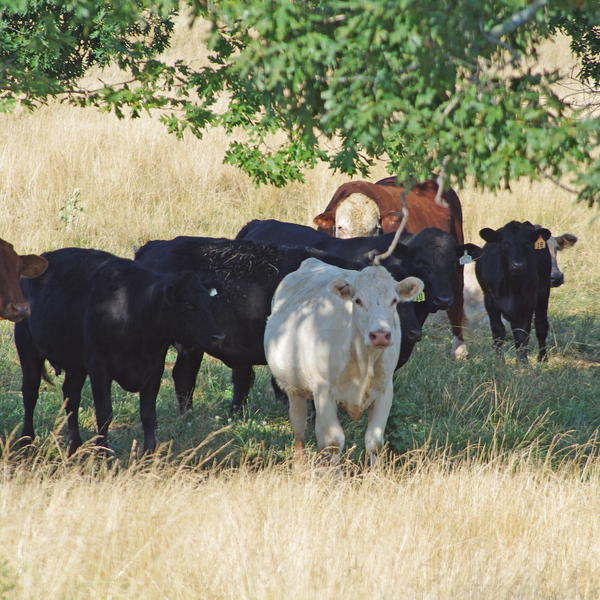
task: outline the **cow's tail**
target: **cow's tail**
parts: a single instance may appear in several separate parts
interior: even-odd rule
[[[44,361],[44,364],[42,368],[42,379],[50,385],[54,387],[54,381],[52,380],[50,375],[46,367],[46,363]]]
[[[54,387],[55,385],[53,380],[48,372],[47,368],[46,367],[46,363],[44,360],[44,362],[41,375],[43,380],[50,385]],[[62,369],[53,365],[51,365],[54,369],[56,377],[57,376],[58,376],[62,373]]]

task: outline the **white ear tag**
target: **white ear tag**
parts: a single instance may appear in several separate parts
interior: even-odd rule
[[[212,297],[217,295],[218,293],[216,289],[217,288],[211,288],[209,291],[209,295]]]
[[[470,263],[474,260],[472,258],[468,253],[466,249],[463,256],[459,259],[459,264],[461,265],[465,265]]]

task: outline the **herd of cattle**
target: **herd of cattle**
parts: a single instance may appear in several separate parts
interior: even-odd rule
[[[565,282],[556,262],[556,252],[571,247],[578,239],[570,233],[556,238],[544,227],[513,221],[498,230],[482,229],[483,248],[464,242],[460,201],[452,189],[443,192],[438,203],[436,181],[412,185],[407,191],[390,177],[376,183],[352,182],[340,186],[324,213],[314,218],[319,229],[271,220],[249,222],[233,240],[182,236],[168,241],[150,241],[137,251],[132,261],[97,250],[66,248],[36,256],[18,256],[9,243],[0,240],[0,318],[15,321],[14,337],[21,365],[24,412],[23,442],[34,439],[33,417],[42,378],[50,380],[44,364],[47,360],[58,375],[64,370],[63,392],[68,420],[68,453],[73,454],[82,443],[77,419],[85,377],[90,378],[100,444],[104,444],[112,418],[111,385],[113,380],[129,392],[139,392],[145,452],[155,449],[156,401],[169,345],[177,350],[173,378],[181,416],[190,413],[197,376],[205,352],[232,368],[233,410],[242,410],[253,382],[255,365],[270,365],[276,396],[288,395],[297,456],[303,452],[308,400],[315,400],[317,446],[337,457],[344,446],[344,434],[336,413],[341,405],[356,421],[365,409],[369,413],[364,445],[372,460],[380,447],[393,397],[393,373],[408,361],[428,315],[446,309],[452,328],[452,357],[462,358],[468,355],[463,336],[463,268],[474,261],[496,348],[501,352],[505,336],[503,318],[511,324],[519,360],[525,360],[533,319],[541,361],[546,357],[547,313],[550,289]],[[401,221],[402,199],[408,210],[404,233],[390,256],[373,267],[373,257],[386,251]]]

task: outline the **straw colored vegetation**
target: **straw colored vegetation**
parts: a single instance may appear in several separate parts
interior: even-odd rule
[[[103,470],[90,477],[91,466],[52,473],[41,465],[28,475],[4,476],[0,490],[1,543],[0,594],[6,598],[33,599],[78,598],[312,598],[327,599],[350,598],[597,598],[600,593],[600,524],[597,513],[600,496],[597,467],[590,468],[582,475],[566,469],[555,471],[526,460],[467,464],[452,470],[442,456],[431,463],[418,456],[407,465],[357,478],[339,478],[335,475],[294,474],[275,468],[256,473],[243,469],[228,475],[199,475],[179,469],[173,472],[153,467],[117,474]]]
[[[71,462],[63,458],[60,386],[43,386],[35,417],[38,441],[27,457],[14,448],[22,416],[19,367],[9,323],[0,323],[0,599],[172,598],[597,598],[600,594],[600,463],[597,456],[600,419],[599,230],[597,210],[574,204],[571,195],[550,183],[516,182],[496,195],[469,188],[461,191],[467,241],[481,243],[477,231],[516,219],[541,223],[557,234],[572,232],[580,238],[577,246],[559,257],[567,284],[551,293],[550,361],[543,365],[516,366],[511,350],[504,365],[494,359],[488,327],[468,331],[470,359],[460,364],[449,359],[450,334],[442,319],[428,321],[420,348],[397,376],[395,404],[387,434],[395,455],[378,472],[362,472],[360,462],[365,423],[343,419],[348,449],[343,473],[293,472],[289,464],[292,437],[285,410],[271,395],[268,369],[259,369],[246,417],[231,419],[226,410],[232,394],[228,368],[205,359],[196,391],[194,417],[184,423],[178,418],[171,377],[172,353],[158,400],[158,440],[165,443],[155,458],[136,463],[132,449],[141,434],[136,396],[114,387],[115,419],[108,438],[114,456],[106,461],[85,454]],[[251,218],[275,218],[307,224],[324,208],[336,188],[348,178],[321,167],[306,174],[306,184],[256,189],[242,173],[221,163],[226,141],[221,131],[209,131],[201,142],[190,136],[179,142],[154,118],[118,121],[114,116],[54,103],[33,113],[0,114],[0,237],[11,241],[20,253],[45,251],[70,245],[100,248],[131,258],[131,247],[153,239],[186,235],[233,236]],[[203,61],[202,26],[190,32],[180,25],[171,56]],[[89,385],[84,388],[81,422],[84,439],[93,437],[95,426]],[[563,42],[549,49],[545,60],[570,61]],[[373,170],[372,181],[386,174],[383,162]]]

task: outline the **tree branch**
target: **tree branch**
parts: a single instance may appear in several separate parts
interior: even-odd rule
[[[508,44],[502,41],[491,33],[485,31],[483,20],[480,16],[480,29],[483,34],[487,40],[495,44],[500,46],[506,50],[511,54],[513,62],[519,62],[519,56],[512,47]]]
[[[575,194],[579,194],[579,191],[564,185],[559,182],[556,178],[551,175],[545,173],[541,173],[542,177],[543,177],[549,180],[557,186],[562,189],[570,193]]]
[[[450,159],[450,156],[445,156],[442,162],[440,173],[437,180],[438,189],[435,198],[435,203],[440,206],[444,208],[448,208],[448,204],[442,197],[446,175],[446,167]]]
[[[488,33],[494,38],[498,38],[511,33],[519,27],[532,19],[537,11],[548,4],[548,0],[535,0],[530,6],[515,14],[509,19],[503,23],[495,26]]]
[[[401,235],[406,225],[408,217],[408,211],[405,199],[406,189],[404,189],[400,196],[402,203],[402,211],[403,218],[387,251],[381,254],[372,257],[374,267],[375,266],[379,266],[382,260],[384,260],[389,257],[393,253],[397,246]]]

